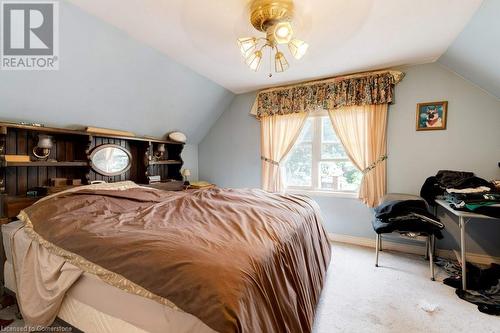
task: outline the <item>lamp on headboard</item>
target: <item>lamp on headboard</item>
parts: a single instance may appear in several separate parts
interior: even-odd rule
[[[188,177],[191,176],[191,172],[190,169],[183,169],[181,172],[182,175],[184,179],[184,184],[188,186],[189,184],[190,186],[189,180],[188,182]]]
[[[52,136],[47,135],[43,134],[39,134],[38,137],[38,141],[37,145],[33,148],[33,155],[40,160],[47,160],[47,159],[50,154],[51,150],[53,147],[53,141]],[[41,154],[38,153],[41,152]]]
[[[157,150],[154,154],[154,158],[157,160],[160,160],[164,155],[166,151],[165,144],[161,143],[157,145]]]

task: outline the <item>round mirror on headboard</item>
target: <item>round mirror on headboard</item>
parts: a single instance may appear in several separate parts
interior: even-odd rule
[[[96,147],[91,151],[90,158],[91,166],[94,171],[105,176],[115,176],[124,173],[130,169],[132,161],[131,153],[124,147],[114,144],[104,144]]]

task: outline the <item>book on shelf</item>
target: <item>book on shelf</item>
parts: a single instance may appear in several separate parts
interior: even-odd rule
[[[117,130],[104,128],[94,127],[86,127],[86,131],[90,133],[94,134],[98,136],[99,134],[106,135],[124,136],[127,137],[135,137],[135,133],[127,131]]]
[[[148,180],[150,184],[154,183],[161,182],[161,176],[159,175],[155,175],[151,176],[148,176]]]
[[[3,155],[2,159],[7,162],[30,162],[30,158],[29,155]]]

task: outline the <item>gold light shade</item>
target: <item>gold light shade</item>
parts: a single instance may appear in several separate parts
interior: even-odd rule
[[[301,40],[297,39],[293,39],[288,43],[289,49],[291,53],[296,59],[300,59],[304,56],[308,49],[309,45],[305,42]]]
[[[293,30],[291,25],[290,22],[280,22],[271,27],[272,31],[272,35],[275,42],[279,44],[286,44],[290,42],[292,38],[293,34]]]
[[[250,54],[246,60],[246,64],[250,67],[250,69],[254,71],[258,71],[259,68],[262,60],[262,52],[259,50],[258,50]]]
[[[283,72],[287,70],[289,68],[289,64],[284,55],[282,52],[277,52],[275,56],[275,71],[279,73],[279,72]]]
[[[251,53],[254,51],[257,45],[257,39],[254,37],[244,37],[238,39],[238,45],[240,49],[240,51],[245,58]]]

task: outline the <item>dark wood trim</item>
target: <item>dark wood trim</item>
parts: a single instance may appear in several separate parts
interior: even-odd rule
[[[170,140],[165,140],[154,138],[145,137],[141,137],[133,136],[135,137],[128,136],[110,135],[106,135],[98,133],[85,132],[88,134],[97,137],[101,137],[117,139],[126,140],[130,140],[146,142],[159,143],[169,144],[176,145],[184,145],[184,143],[172,141]]]
[[[58,134],[81,135],[87,135],[89,134],[83,131],[69,129],[50,127],[40,126],[26,125],[14,123],[4,122],[0,122],[0,127],[21,129],[40,132],[46,132],[54,134]]]
[[[183,162],[181,156],[184,144],[167,140],[139,137],[131,137],[100,134],[94,134],[81,130],[64,129],[52,127],[41,127],[0,122],[0,218],[15,217],[18,209],[22,209],[31,204],[31,200],[26,199],[28,190],[30,195],[46,192],[39,187],[49,187],[51,178],[63,178],[80,180],[82,184],[87,184],[94,180],[102,180],[108,182],[131,180],[137,183],[148,183],[148,176],[159,175],[162,181],[171,179],[176,180],[183,180],[180,172]],[[92,170],[89,158],[94,149],[102,145],[116,145],[131,153],[132,163],[129,170],[119,175],[103,175]],[[39,133],[49,134],[54,138],[54,144],[46,161],[37,160],[32,151],[37,142],[37,137]],[[9,162],[2,160],[3,155],[29,155],[31,162]],[[165,152],[160,161],[153,160],[153,155],[159,144],[165,144]]]
[[[129,140],[147,142],[162,143],[166,144],[179,145],[184,145],[184,143],[174,141],[170,140],[164,140],[157,138],[150,137],[130,136],[109,135],[105,134],[98,133],[88,132],[83,129],[82,130],[40,126],[25,125],[13,123],[5,122],[0,122],[0,128],[4,128],[5,130],[9,128],[24,129],[24,130],[56,134],[78,135],[81,136],[90,136],[108,138],[124,140]]]
[[[89,163],[86,161],[60,161],[56,162],[44,161],[17,162],[0,161],[0,167],[89,167]]]
[[[184,163],[180,160],[161,160],[157,161],[149,161],[149,165],[166,165],[176,164],[180,164]]]

